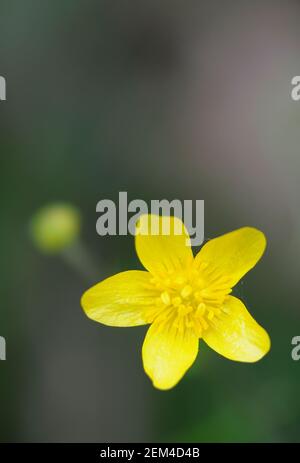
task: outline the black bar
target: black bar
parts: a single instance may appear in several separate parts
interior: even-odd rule
[[[50,461],[65,458],[65,461],[99,462],[110,461],[120,462],[153,461],[181,461],[200,462],[208,458],[210,459],[205,461],[212,461],[217,457],[230,459],[230,461],[239,461],[239,463],[246,458],[251,458],[260,459],[265,453],[269,460],[274,452],[277,458],[281,456],[286,457],[287,447],[294,447],[299,444],[269,443],[240,443],[236,444],[210,443],[192,444],[184,443],[131,443],[88,443],[52,443],[2,443],[0,446],[0,457],[1,461],[5,462],[15,458],[20,461],[27,457],[32,461],[37,461],[42,462],[46,459]]]

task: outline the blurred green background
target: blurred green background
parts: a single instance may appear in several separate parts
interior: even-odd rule
[[[300,441],[300,363],[291,359],[291,338],[300,334],[299,277],[300,239],[299,195],[300,191],[300,104],[290,100],[291,78],[300,74],[300,9],[298,1],[267,1],[93,0],[2,0],[0,7],[0,72],[7,80],[7,102],[0,102],[0,202],[1,206],[0,247],[0,334],[7,340],[7,361],[0,363],[0,441],[131,442],[150,441],[197,442]],[[147,327],[114,330],[86,319],[78,302],[83,291],[99,280],[122,270],[140,268],[131,236],[102,238],[96,234],[96,203],[103,198],[117,200],[119,191],[127,191],[130,199],[205,199],[205,238],[211,238],[247,224],[262,229],[268,237],[268,250],[259,265],[239,284],[234,294],[242,298],[255,318],[269,331],[273,349],[261,362],[252,365],[229,362],[201,344],[196,363],[177,387],[167,393],[155,390],[142,370],[141,347]],[[32,216],[42,205],[58,201],[70,202],[82,212],[82,246],[90,256],[92,270],[84,278],[60,257],[42,255],[32,244],[27,227]]]

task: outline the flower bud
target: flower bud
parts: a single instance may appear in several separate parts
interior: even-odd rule
[[[44,207],[37,211],[33,217],[30,224],[30,231],[33,242],[43,253],[58,253],[73,243],[78,237],[80,230],[80,213],[73,205],[64,203],[56,203]]]

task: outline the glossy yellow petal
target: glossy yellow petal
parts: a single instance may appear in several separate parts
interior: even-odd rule
[[[155,303],[155,298],[157,295],[150,283],[151,277],[150,273],[143,271],[137,271],[133,270],[120,273],[106,279],[92,287],[84,293],[81,300],[81,304],[88,317],[105,325],[122,327],[143,325],[150,322],[147,316],[147,312],[151,312]]]
[[[138,221],[135,242],[136,250],[139,258],[144,267],[154,275],[159,276],[163,276],[169,273],[185,269],[193,260],[193,256],[190,243],[190,239],[186,229],[182,221],[176,217],[152,215],[142,215]]]
[[[154,322],[149,329],[146,335],[142,351],[144,368],[146,373],[151,379],[155,387],[159,389],[166,390],[175,386],[180,380],[193,363],[197,357],[199,341],[194,332],[190,329],[182,327],[177,328],[170,323],[166,324],[162,324],[158,322]]]
[[[259,261],[266,247],[266,238],[262,232],[254,228],[248,227],[244,227],[211,240],[204,245],[195,258],[196,265],[200,265],[203,262],[210,265],[215,268],[219,269],[222,274],[227,277],[232,287]]]
[[[204,332],[203,339],[210,347],[220,354],[232,360],[244,362],[255,362],[261,359],[270,349],[270,339],[267,333],[252,317],[244,305],[239,299],[232,296],[228,296],[225,301],[221,315],[213,319],[209,328]]]

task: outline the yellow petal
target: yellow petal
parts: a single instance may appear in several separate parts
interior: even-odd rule
[[[84,293],[81,300],[81,304],[88,317],[103,324],[111,326],[139,326],[150,322],[146,314],[152,309],[155,304],[155,298],[156,294],[150,283],[151,277],[150,273],[143,271],[137,271],[133,270],[120,273],[106,279],[92,287]]]
[[[228,296],[225,301],[221,315],[212,320],[210,328],[204,332],[203,337],[204,341],[214,350],[225,357],[232,360],[244,362],[255,362],[261,359],[270,349],[270,339],[267,333],[252,317],[244,305],[239,299],[232,296]]]
[[[220,270],[223,275],[227,277],[232,287],[259,261],[266,247],[266,238],[262,232],[254,228],[248,227],[244,227],[211,240],[204,245],[195,258],[196,266],[203,262],[207,263]]]
[[[195,334],[191,329],[185,328],[179,329],[170,323],[162,325],[158,322],[154,322],[149,329],[146,335],[142,351],[144,368],[147,375],[151,378],[153,385],[159,389],[166,390],[175,386],[180,380],[196,359],[198,352],[199,341]]]
[[[193,260],[193,256],[190,243],[190,239],[186,229],[182,221],[176,217],[152,215],[142,215],[138,221],[135,242],[136,250],[139,258],[144,267],[154,275],[158,276],[162,276],[168,273],[172,273],[176,271],[185,269]]]

